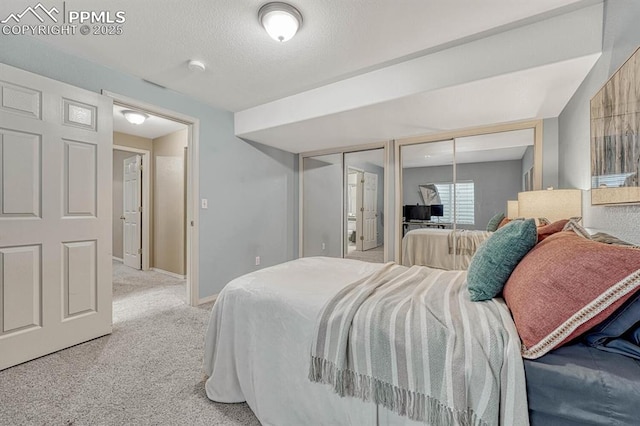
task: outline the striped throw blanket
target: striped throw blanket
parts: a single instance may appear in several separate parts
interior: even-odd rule
[[[492,232],[475,230],[455,230],[450,233],[448,237],[449,250],[449,254],[469,255],[473,256],[480,245],[493,234]]]
[[[315,339],[312,343],[309,379],[314,382],[329,384],[341,396],[352,396],[381,405],[401,415],[433,425],[528,425],[528,419],[523,365],[520,353],[520,342],[507,307],[501,299],[479,302],[470,302],[465,271],[443,271],[420,266],[406,267],[388,263],[379,272],[345,287],[325,305],[318,318]]]

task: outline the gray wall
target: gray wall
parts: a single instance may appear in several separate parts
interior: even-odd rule
[[[506,214],[507,200],[515,200],[520,189],[522,166],[521,160],[460,164],[456,168],[457,181],[474,181],[475,195],[475,226],[459,226],[460,228],[479,229],[485,229],[488,222],[495,214],[501,212]],[[429,183],[452,182],[452,166],[438,166],[436,167],[412,168],[403,170],[403,204],[422,204],[417,185]]]
[[[303,184],[304,188],[303,205],[304,216],[303,220],[304,232],[303,254],[305,257],[314,256],[342,257],[342,249],[343,245],[342,232],[343,226],[342,222],[343,178],[343,171],[341,162],[342,154],[332,154],[323,156],[303,158],[304,175]]]
[[[559,188],[579,188],[585,190],[590,189],[590,100],[617,69],[640,45],[640,1],[634,0],[604,1],[605,11],[604,15],[603,48],[602,55],[574,95],[559,117]],[[590,192],[585,192],[583,196],[583,223],[588,227],[604,230],[629,241],[640,244],[640,206],[590,206]]]
[[[557,188],[559,183],[558,180],[558,159],[559,151],[558,118],[543,119],[543,161],[542,170],[543,174],[542,189],[545,189],[551,186],[552,187]]]
[[[209,198],[209,210],[200,210],[200,256],[199,269],[200,281],[199,292],[201,297],[217,294],[231,279],[256,269],[254,256],[261,255],[262,268],[294,258],[297,252],[296,184],[296,160],[293,154],[258,144],[244,142],[234,136],[233,114],[210,106],[181,94],[146,83],[139,78],[104,67],[61,51],[30,37],[4,36],[0,38],[0,61],[7,64],[98,93],[104,89],[200,119],[200,198]]]

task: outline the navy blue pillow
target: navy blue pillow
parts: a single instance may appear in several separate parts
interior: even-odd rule
[[[585,343],[595,348],[606,351],[620,354],[640,360],[640,291],[633,296],[603,322],[594,328],[584,336]]]

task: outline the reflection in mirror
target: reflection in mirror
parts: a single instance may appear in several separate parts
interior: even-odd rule
[[[516,200],[518,192],[525,190],[533,190],[533,159],[534,133],[533,129],[521,130],[466,137],[456,139],[456,176],[458,182],[467,182],[472,185],[474,194],[474,201],[465,208],[458,207],[459,216],[457,220],[458,228],[485,230],[490,219],[497,214],[501,213],[507,216],[507,200]],[[458,194],[459,204],[467,202],[463,194]]]
[[[455,257],[448,254],[448,236],[453,226],[454,144],[453,140],[443,141],[401,146],[400,153],[402,172],[402,226],[401,263],[407,266],[421,265],[445,269],[455,269]]]
[[[478,245],[490,235],[487,226],[495,215],[507,215],[507,201],[517,199],[518,192],[533,187],[534,129],[527,129],[458,138],[453,141],[436,142],[401,146],[403,199],[404,213],[401,253],[402,263],[406,265],[419,264],[444,269],[466,269]],[[442,206],[441,217],[433,213],[441,208],[430,207],[429,217],[420,218],[412,211],[433,202],[436,189]]]
[[[343,179],[342,154],[332,154],[319,156],[303,158],[303,257],[316,256],[342,257],[342,185]]]
[[[344,252],[346,258],[382,263],[384,259],[384,220],[383,216],[384,204],[384,149],[379,149],[355,152],[345,154],[345,165],[347,172],[345,195],[345,231],[344,240],[345,248]]]

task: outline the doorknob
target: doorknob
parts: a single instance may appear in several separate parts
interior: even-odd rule
[[[121,221],[122,220],[125,220],[126,219],[124,215],[120,216]]]

